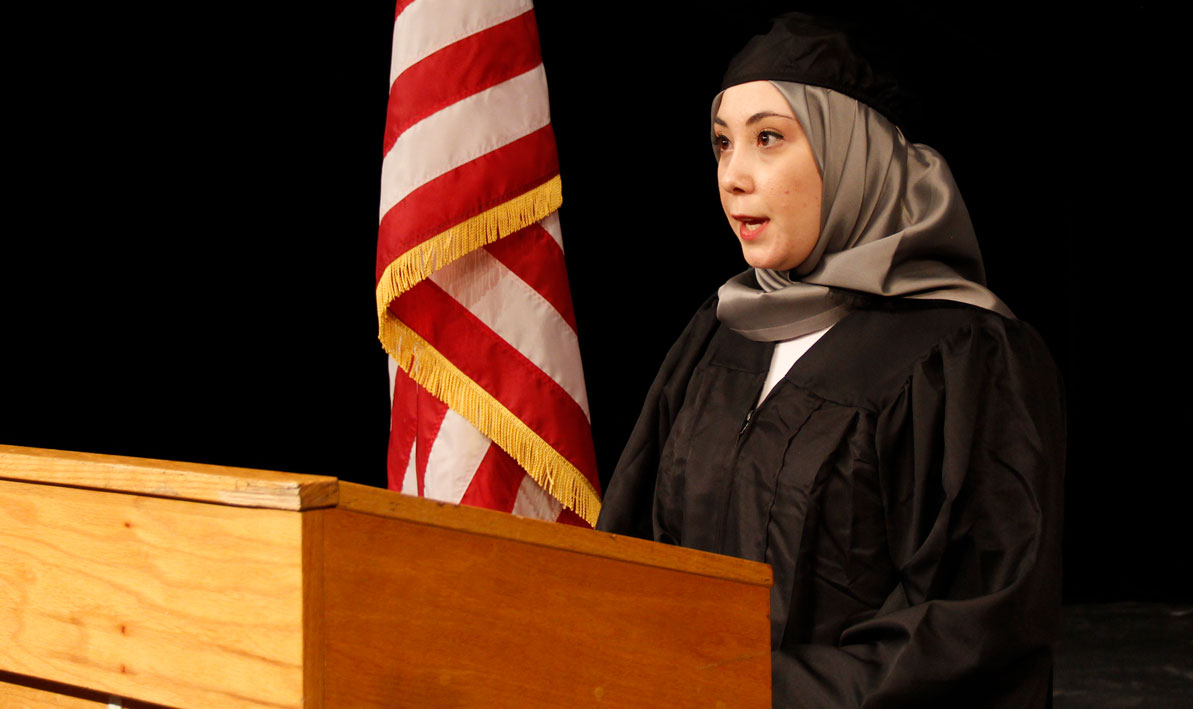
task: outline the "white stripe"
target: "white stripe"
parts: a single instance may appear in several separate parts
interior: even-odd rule
[[[559,219],[558,212],[553,212],[540,222],[540,223],[556,242],[561,250],[563,250],[563,244],[561,232],[561,228]]]
[[[380,210],[379,218],[419,186],[468,162],[529,134],[550,122],[545,72],[541,64],[525,73],[455,103],[413,125],[400,136],[383,160]]]
[[[513,513],[527,517],[555,521],[562,510],[562,505],[538,485],[529,475],[525,475],[520,485],[519,490],[512,509]]]
[[[552,305],[535,290],[484,249],[477,249],[434,273],[431,279],[499,336],[524,355],[574,399],[586,416],[590,418],[576,333]]]
[[[417,474],[416,455],[418,438],[417,434],[411,444],[408,461],[402,482],[400,493],[417,496]]]
[[[448,409],[432,446],[427,463],[424,481],[424,497],[459,504],[492,442],[470,423],[453,410]]]
[[[398,366],[397,362],[392,356],[388,356],[389,388],[390,406],[392,411]],[[391,431],[392,429],[392,413],[391,415]]]
[[[390,85],[406,69],[431,54],[461,39],[518,16],[531,9],[533,3],[527,0],[417,0],[404,9],[395,19],[391,57]]]

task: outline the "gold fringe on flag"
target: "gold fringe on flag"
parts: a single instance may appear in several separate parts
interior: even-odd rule
[[[560,176],[556,175],[542,185],[456,225],[409,250],[386,266],[376,288],[380,340],[386,350],[417,383],[458,413],[517,461],[543,489],[594,527],[600,508],[600,499],[592,485],[577,468],[509,410],[389,311],[389,306],[396,298],[438,270],[473,251],[539,221],[558,209],[562,201]]]
[[[408,250],[386,266],[377,285],[376,294],[379,323],[384,325],[389,305],[393,300],[436,271],[480,247],[516,232],[544,218],[559,208],[562,201],[560,176],[556,175],[542,185],[460,223]]]
[[[389,312],[381,323],[381,340],[386,350],[413,380],[462,416],[516,460],[543,489],[594,527],[600,510],[600,499],[592,485],[577,468],[500,402],[456,367],[430,344]]]

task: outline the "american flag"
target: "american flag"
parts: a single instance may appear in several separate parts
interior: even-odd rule
[[[391,359],[393,393],[389,450],[389,487],[402,492],[575,524],[595,524],[600,502],[587,401],[557,213],[561,199],[559,172],[533,6],[529,0],[400,0],[396,8],[382,179],[377,269],[377,298],[380,338]]]

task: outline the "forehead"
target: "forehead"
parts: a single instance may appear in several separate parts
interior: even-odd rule
[[[716,113],[716,119],[729,125],[742,124],[754,118],[769,115],[795,120],[793,112],[783,95],[768,81],[756,81],[732,86],[723,92]]]

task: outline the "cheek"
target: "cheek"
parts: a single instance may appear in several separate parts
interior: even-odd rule
[[[810,148],[805,145],[790,155],[791,159],[776,176],[781,182],[784,201],[802,213],[812,210],[819,213],[822,188],[822,180]]]
[[[801,221],[815,221],[818,226],[822,187],[822,183],[817,172],[813,174],[799,173],[788,177],[788,181],[783,190],[783,200],[786,204],[789,211]]]
[[[820,193],[820,184],[810,182],[806,179],[793,179],[789,178],[779,182],[771,192],[771,201],[777,212],[786,218],[802,222],[809,216],[809,212],[819,213]]]

